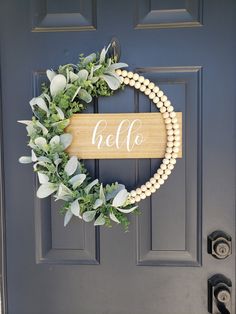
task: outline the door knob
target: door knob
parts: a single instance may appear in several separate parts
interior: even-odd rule
[[[232,284],[230,279],[221,274],[217,274],[213,276],[208,280],[208,309],[209,313],[216,314],[228,314],[232,313],[231,310],[231,294]]]
[[[228,256],[232,254],[232,238],[226,233],[222,231],[215,231],[209,235],[208,238],[208,253],[212,255],[214,257],[218,259],[224,259],[228,257]]]

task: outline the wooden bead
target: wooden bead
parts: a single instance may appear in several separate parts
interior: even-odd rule
[[[140,78],[139,74],[135,73],[133,74],[133,78],[135,81],[139,80],[139,76]]]
[[[135,201],[138,202],[141,200],[140,196],[138,194],[135,198]]]
[[[130,201],[130,204],[134,204],[135,202],[135,198],[132,198],[128,201]]]
[[[154,97],[153,101],[156,105],[159,101],[159,97]]]
[[[168,176],[166,173],[164,174],[163,174],[161,178],[164,180],[167,180]]]
[[[169,164],[167,167],[169,168],[167,169],[173,170],[174,169],[174,165],[173,164]]]
[[[171,113],[170,111],[170,117],[172,118],[176,117],[176,113],[172,111]]]
[[[174,146],[173,142],[167,142],[167,147],[173,147]]]
[[[132,78],[129,83],[130,86],[134,86],[135,84],[135,82]]]
[[[174,164],[172,165],[176,164],[176,159],[170,159],[170,164]]]
[[[141,189],[144,193],[147,189],[148,188],[144,185],[143,186],[142,184]]]
[[[163,104],[160,100],[159,103],[158,101],[156,105],[157,107],[158,108],[162,108],[163,106]]]
[[[127,77],[129,78],[133,78],[133,71],[132,73],[131,71],[127,73]]]
[[[164,119],[169,118],[169,113],[168,112],[164,112],[163,115],[163,117]]]
[[[180,134],[180,130],[179,129],[175,129],[177,130],[174,130],[174,135],[179,135]]]
[[[174,144],[175,147],[179,147],[180,146],[180,142],[179,141],[175,141]]]
[[[166,108],[162,105],[161,109],[160,107],[160,112],[162,113],[166,112]],[[163,103],[162,102],[162,104],[163,104]]]
[[[121,74],[123,77],[126,77],[128,73],[126,70],[123,70]]]
[[[171,119],[173,124],[177,123],[178,121],[178,119],[176,117]]]
[[[136,191],[132,190],[130,193],[131,196],[134,197],[136,196]]]
[[[141,194],[142,192],[140,188],[137,188],[136,190],[136,194]]]
[[[168,136],[172,136],[174,133],[175,132],[171,129],[172,130],[168,130],[167,133]]]
[[[170,175],[171,174],[171,170],[170,169],[166,169],[165,172],[166,175]]]
[[[153,184],[157,181],[156,180],[153,176],[151,179],[150,177],[150,183]]]
[[[165,120],[165,124],[170,124],[171,122],[171,118],[166,118]]]
[[[145,185],[146,185],[147,188],[150,188],[151,186],[151,182],[149,181],[147,181]]]
[[[153,185],[150,189],[150,190],[151,193],[155,193],[156,191],[155,187]]]
[[[145,79],[143,83],[145,86],[148,86],[150,82],[150,80],[149,79]]]
[[[143,76],[139,76],[139,79],[138,79],[140,83],[143,83],[145,79]]]
[[[123,83],[124,81],[124,84],[128,85],[130,80],[128,79],[130,78],[125,77]]]
[[[168,112],[173,112],[174,109],[173,106],[170,106],[167,108]]]
[[[172,148],[170,147],[166,147],[166,152],[168,153],[172,153]]]
[[[160,87],[156,86],[153,88],[153,92],[158,93],[160,89],[158,88]]]
[[[165,172],[160,168],[157,170],[157,172],[160,176],[161,175]]]
[[[122,70],[121,69],[117,69],[116,72],[116,74],[120,76],[122,74]]]
[[[155,97],[155,93],[153,92],[152,91],[149,95],[149,96],[150,99],[154,99]]]
[[[145,85],[141,85],[140,90],[142,92],[144,92],[146,90],[146,86]]]
[[[157,181],[154,185],[154,187],[156,190],[160,188],[160,185]]]
[[[173,137],[175,136],[168,136],[167,139],[169,142],[173,142],[175,138]]]
[[[168,130],[172,129],[172,124],[166,124],[166,130]]]
[[[136,89],[140,89],[141,85],[141,83],[140,82],[136,82],[134,86]]]
[[[158,178],[158,182],[160,185],[164,184],[164,181],[161,177],[159,180]]]
[[[155,86],[156,85],[152,82],[151,82],[148,84],[148,88],[152,90]]]
[[[144,191],[143,193],[141,193],[140,197],[141,199],[145,199],[146,197],[146,195]]]
[[[160,89],[157,94],[157,95],[159,98],[163,96],[164,94]]]
[[[178,153],[179,151],[179,147],[173,147],[173,151],[174,153]]]
[[[176,153],[172,153],[171,156],[172,158],[176,159],[178,156],[178,154]]]
[[[146,89],[144,92],[146,96],[147,95],[148,96],[151,92],[151,90],[147,88]]]
[[[176,141],[180,141],[180,136],[178,135],[176,135],[175,138]]]
[[[164,95],[161,97],[161,101],[166,102],[167,101],[167,97],[168,96]]]
[[[163,171],[166,170],[167,166],[167,165],[162,163],[160,166],[160,167]]]
[[[149,190],[145,191],[146,196],[148,196],[148,198],[151,194],[151,192],[152,191]]]
[[[155,172],[154,177],[157,181],[160,177],[161,176],[157,173],[156,174]]]
[[[167,164],[165,165],[169,164],[169,160],[170,159],[164,158],[162,162],[164,163],[162,164]]]
[[[174,124],[173,125],[173,129],[179,129],[179,125],[176,123]]]
[[[171,159],[172,155],[171,153],[165,153],[165,158],[167,159]]]
[[[172,103],[168,100],[167,99],[164,103],[165,107],[169,107],[171,104]]]

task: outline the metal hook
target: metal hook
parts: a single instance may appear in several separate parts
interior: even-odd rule
[[[114,58],[116,62],[119,62],[120,58],[121,52],[120,44],[117,38],[113,37],[111,40],[110,45],[109,52],[108,52],[110,57]]]

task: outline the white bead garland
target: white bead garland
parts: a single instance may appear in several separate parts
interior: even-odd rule
[[[129,200],[130,204],[137,203],[154,193],[160,188],[168,178],[174,168],[178,154],[181,143],[180,133],[178,121],[174,108],[171,103],[161,89],[148,79],[145,79],[145,77],[136,73],[130,71],[117,69],[116,74],[120,76],[121,80],[125,85],[129,85],[142,92],[150,98],[162,114],[165,124],[167,136],[166,150],[165,155],[159,168],[152,178],[140,187],[135,190],[132,190],[129,194]]]

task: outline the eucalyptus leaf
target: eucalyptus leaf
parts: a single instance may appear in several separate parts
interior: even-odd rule
[[[48,182],[43,184],[38,188],[37,193],[37,197],[40,198],[45,198],[52,194],[53,193],[57,190],[57,185],[53,183]]]
[[[84,190],[86,194],[90,194],[89,193],[93,186],[96,186],[94,185],[98,184],[99,180],[98,182],[98,179],[96,179],[90,183],[86,186]]]
[[[103,216],[102,212],[96,220],[95,219],[94,226],[98,226],[106,224],[105,223],[104,215]]]
[[[76,156],[72,156],[69,160],[65,166],[65,169],[64,169],[67,175],[70,176],[76,171],[78,164],[78,160]]]
[[[82,215],[84,221],[87,222],[91,222],[94,218],[96,214],[96,210],[92,210],[94,211],[87,211],[83,213],[83,217]]]
[[[65,150],[67,148],[71,145],[72,139],[72,135],[69,133],[65,133],[61,135],[60,136],[60,142],[63,146]]]
[[[52,96],[54,97],[59,93],[63,91],[66,87],[67,83],[65,76],[61,74],[58,74],[53,77],[53,78],[50,85],[50,91]]]
[[[122,206],[124,205],[127,200],[129,194],[126,189],[122,189],[122,190],[118,192],[118,193],[113,200],[112,205],[113,206],[117,208],[117,207]]]
[[[32,163],[32,157],[30,156],[23,156],[19,158],[19,162],[23,164],[24,164]]]
[[[73,212],[72,214],[71,209],[68,209],[68,210],[65,215],[64,218],[64,227],[68,226],[67,225],[71,220],[73,216]]]

